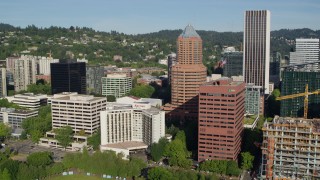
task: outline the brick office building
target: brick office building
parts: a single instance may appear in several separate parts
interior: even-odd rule
[[[207,83],[199,87],[199,115],[198,120],[199,124],[198,139],[198,161],[219,159],[224,160],[237,160],[239,154],[241,149],[241,137],[243,130],[243,121],[245,110],[245,83],[237,81],[233,81],[229,78],[222,78]]]

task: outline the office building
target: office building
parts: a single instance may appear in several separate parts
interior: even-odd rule
[[[36,95],[33,93],[22,93],[24,94],[19,94],[12,96],[5,97],[9,100],[8,101],[16,104],[22,107],[24,107],[33,110],[38,110],[40,107],[41,106],[47,105],[47,100],[48,98],[46,94],[36,94]]]
[[[14,81],[14,90],[17,92],[25,90],[27,90],[27,86],[30,84],[35,84],[36,82],[36,58],[33,56],[21,56],[20,58],[15,60],[14,63],[13,75]]]
[[[265,122],[263,129],[262,127],[263,135],[262,152],[261,179],[273,180],[288,179],[320,179],[320,143],[319,145],[320,137],[320,119],[307,119],[275,116],[272,122]]]
[[[4,68],[0,67],[0,97],[4,97],[7,96],[7,83],[6,72],[6,68]]]
[[[62,97],[58,94],[54,96],[51,100],[52,118],[52,129],[60,128],[66,126],[71,126],[74,132],[76,133],[82,130],[87,134],[91,135],[100,128],[100,111],[104,111],[106,107],[106,97],[95,97],[91,95],[87,95],[67,93],[62,93]]]
[[[246,11],[244,18],[244,44],[243,49],[244,47],[243,56],[243,74],[245,83],[252,83],[256,86],[261,86],[263,89],[265,94],[269,94],[269,73],[270,51],[270,12],[267,10],[254,10],[252,11]]]
[[[150,145],[159,141],[159,139],[165,136],[165,112],[153,107],[149,106],[136,106],[136,108],[132,105],[114,103],[110,103],[106,110],[101,112],[101,150],[112,150],[118,152],[116,153],[123,152],[126,158],[131,152],[136,150],[145,149]],[[135,102],[139,104],[143,102]]]
[[[299,64],[311,63],[319,61],[319,39],[296,39],[296,48],[295,52],[290,52],[290,65]]]
[[[117,98],[124,96],[128,94],[132,88],[132,81],[131,77],[127,77],[126,74],[108,74],[107,77],[102,77],[102,95],[108,96],[109,95],[115,96]]]
[[[190,24],[184,30],[177,40],[177,65],[172,66],[171,73],[171,104],[166,104],[163,108],[167,113],[169,117],[173,117],[176,119],[186,119],[188,118],[196,120],[198,117],[198,94],[200,85],[206,82],[207,69],[202,62],[202,40],[195,30]]]
[[[54,59],[50,57],[39,57],[38,62],[39,70],[38,74],[41,75],[50,75],[51,73],[50,64],[53,63],[58,63],[59,61],[59,59]]]
[[[222,57],[223,59],[223,76],[228,77],[237,76],[241,76],[243,73],[243,52],[240,52],[237,51],[233,52],[229,52],[223,53]]]
[[[305,88],[308,83],[308,91],[312,92],[313,91],[320,89],[320,71],[318,62],[316,63],[302,64],[298,66],[294,65],[282,68],[282,77],[281,92],[281,96],[296,94],[305,92]],[[299,97],[287,99],[281,101],[280,112],[280,117],[302,117],[304,113],[304,96]],[[309,110],[308,112],[309,118],[315,117],[319,117],[319,111],[320,95],[309,95],[308,100],[308,104]]]
[[[14,57],[10,57],[6,58],[6,65],[7,71],[13,73],[14,71],[14,66],[16,65],[14,65],[16,60],[17,60],[21,57],[17,56],[12,56]]]
[[[276,87],[279,87],[280,81],[280,63],[282,58],[280,53],[278,52],[273,52],[270,59],[270,63],[269,78],[270,76],[269,82],[273,82]],[[270,92],[272,92],[271,89]]]
[[[76,60],[60,60],[60,62],[58,63],[51,63],[51,84],[52,94],[55,94],[65,92],[76,92],[79,94],[86,94],[86,64],[83,62],[76,62]]]
[[[200,86],[199,91],[199,105],[198,138],[198,161],[211,160],[237,160],[239,154],[241,150],[241,138],[243,130],[243,123],[245,111],[245,82],[233,81],[229,78],[221,78],[215,81],[212,81]]]
[[[26,118],[38,116],[38,111],[34,110],[24,110],[12,108],[6,108],[0,107],[0,122],[2,123],[9,124],[11,128],[15,129],[18,128],[22,128],[22,123]]]
[[[104,78],[104,67],[96,66],[87,66],[86,69],[86,74],[87,92],[88,94],[92,93],[97,94],[101,94],[102,92],[102,85],[101,80],[103,76]]]

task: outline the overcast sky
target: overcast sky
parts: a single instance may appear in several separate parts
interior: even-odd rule
[[[276,30],[284,28],[292,29],[297,28],[310,28],[314,30],[320,29],[320,0],[156,0],[56,0],[2,0],[0,3],[0,22],[22,27],[33,24],[39,27],[59,26],[66,27],[74,26],[87,27],[102,31],[106,31],[117,30],[115,31],[131,34],[135,34],[153,32],[166,29],[182,29],[188,24],[192,24],[198,30],[233,31],[243,31],[243,16],[245,10],[264,10],[266,9],[271,11],[271,29]]]

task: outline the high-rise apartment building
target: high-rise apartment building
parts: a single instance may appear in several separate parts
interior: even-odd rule
[[[175,116],[181,118],[188,118],[197,119],[198,107],[198,94],[200,85],[206,82],[207,69],[202,63],[202,40],[195,30],[190,24],[184,30],[177,40],[177,64],[171,67],[171,104],[166,105],[164,108],[169,114],[171,116]]]
[[[221,159],[224,160],[237,160],[239,154],[241,149],[241,138],[243,130],[243,124],[245,109],[245,83],[238,81],[232,81],[232,79],[226,78],[221,78],[217,80],[212,81],[200,86],[199,93],[199,103],[198,136],[198,161]]]
[[[296,48],[295,52],[290,52],[290,65],[297,64],[311,63],[319,61],[319,39],[296,39]]]
[[[68,126],[72,127],[73,131],[76,133],[82,130],[84,130],[86,134],[92,134],[100,128],[100,112],[106,109],[106,97],[95,97],[91,95],[87,95],[67,93],[62,93],[62,96],[56,93],[51,100],[52,118],[52,128],[54,129],[63,127]]]
[[[263,134],[262,152],[261,179],[273,180],[288,179],[320,179],[320,127],[320,119],[307,119],[275,116],[272,122],[266,122],[262,128]]]
[[[6,72],[6,68],[4,68],[0,67],[0,97],[4,97],[7,96],[7,83]]]
[[[229,77],[236,76],[241,76],[243,73],[243,52],[240,52],[236,51],[234,52],[226,52],[222,55],[223,57],[223,76]]]
[[[55,94],[65,92],[76,92],[80,94],[86,94],[86,64],[83,62],[76,62],[76,60],[60,60],[60,62],[58,63],[51,63],[51,84],[52,94]]]
[[[21,56],[20,58],[15,60],[14,63],[13,75],[14,81],[14,90],[17,92],[24,90],[27,90],[27,85],[36,83],[36,58],[33,56]]]
[[[257,86],[261,86],[266,94],[269,94],[269,73],[270,51],[270,12],[267,10],[253,10],[251,11],[246,11],[244,17],[244,28],[243,65],[243,73],[244,79],[246,83],[252,83]]]
[[[102,95],[108,96],[109,95],[115,96],[117,98],[124,96],[129,93],[132,88],[132,81],[131,77],[127,77],[126,74],[108,74],[107,77],[102,77]]]
[[[86,74],[87,92],[88,94],[92,93],[97,94],[101,94],[102,92],[102,85],[101,80],[103,76],[104,78],[104,67],[96,66],[87,66],[86,69]]]
[[[305,88],[308,83],[308,91],[312,92],[313,91],[320,89],[320,69],[319,62],[316,63],[303,64],[297,65],[293,65],[282,68],[281,96],[296,94],[305,92]],[[281,101],[280,112],[280,116],[285,117],[302,117],[304,110],[304,96],[288,99],[286,99]],[[320,95],[308,95],[308,111],[309,109],[308,116],[311,117],[319,117],[319,111]]]
[[[39,73],[37,74],[44,75],[50,75],[51,73],[50,64],[53,63],[58,63],[59,61],[59,59],[54,59],[50,57],[39,57],[38,63],[39,67]]]

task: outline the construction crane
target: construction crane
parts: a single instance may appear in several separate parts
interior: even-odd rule
[[[290,99],[298,97],[300,97],[304,96],[304,118],[307,119],[308,111],[308,97],[309,95],[320,94],[320,90],[318,90],[311,92],[308,91],[308,84],[306,84],[305,91],[306,92],[300,93],[289,95],[278,97],[277,96],[276,100],[281,100]]]

